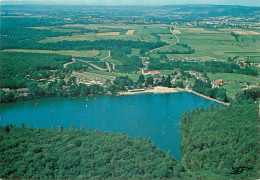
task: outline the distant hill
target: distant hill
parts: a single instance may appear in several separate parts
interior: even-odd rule
[[[18,11],[27,10],[30,12],[37,11],[37,9],[43,12],[51,9],[56,16],[56,12],[66,9],[72,12],[75,11],[75,14],[94,15],[104,15],[111,18],[116,16],[125,16],[123,17],[131,16],[142,17],[142,19],[163,20],[183,20],[198,21],[213,17],[230,16],[235,18],[237,17],[256,18],[259,11],[260,11],[260,7],[247,6],[227,5],[176,5],[154,6],[103,6],[91,5],[93,6],[85,5],[79,5],[76,3],[72,6],[65,5],[61,3],[53,3],[58,6],[47,5],[49,4],[41,2],[20,1],[22,2],[16,1],[14,2],[2,2],[1,10],[10,12],[16,10]]]

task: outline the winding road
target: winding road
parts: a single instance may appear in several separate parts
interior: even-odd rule
[[[111,51],[109,51],[109,55],[106,57],[100,60],[100,61],[105,62],[105,63],[107,67],[107,69],[104,69],[96,65],[95,65],[88,61],[82,60],[80,59],[72,58],[72,62],[69,62],[62,65],[64,66],[62,67],[67,68],[68,65],[76,62],[76,60],[86,63],[97,69],[101,71],[106,71],[108,70],[109,72],[113,72],[112,71],[111,67],[109,63],[104,61],[106,59],[110,57],[111,55]],[[114,68],[114,64],[113,67],[114,71],[115,70]]]
[[[76,60],[76,58],[72,58],[72,62],[69,62],[62,65],[64,66],[62,67],[67,68],[68,65],[74,63]]]
[[[147,56],[148,53],[152,53],[154,51],[159,50],[163,48],[175,45],[180,42],[179,38],[177,36],[173,31],[171,28],[170,30],[173,36],[174,35],[176,39],[176,42],[172,44],[170,44],[165,46],[150,50],[150,51],[146,53]]]

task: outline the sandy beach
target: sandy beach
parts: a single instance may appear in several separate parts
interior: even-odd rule
[[[186,90],[179,88],[171,88],[158,86],[153,88],[149,89],[144,90],[146,91],[130,92],[121,92],[118,94],[123,95],[130,95],[135,94],[150,93],[154,93],[158,94],[163,93],[172,93],[183,92]]]

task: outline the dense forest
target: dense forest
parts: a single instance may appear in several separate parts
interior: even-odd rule
[[[43,129],[26,128],[23,123],[21,127],[10,126],[0,127],[0,178],[23,179],[87,179],[85,178],[102,179],[112,178],[127,179],[131,178],[138,179],[170,178],[173,179],[180,178],[179,167],[179,163],[172,156],[170,152],[167,154],[158,147],[148,138],[141,139],[140,137],[132,138],[124,134],[118,134],[106,132],[102,133],[97,130],[85,132],[83,128],[77,129],[72,126],[68,129],[63,129],[62,125],[58,130],[53,127],[51,130],[45,128]]]
[[[27,87],[27,84],[34,80],[38,80],[44,78],[48,78],[54,75],[53,70],[56,70],[63,67],[61,66],[66,63],[71,61],[71,56],[65,56],[54,54],[27,53],[5,52],[0,52],[0,88],[11,88],[13,89]]]
[[[222,108],[213,108],[213,104],[204,111],[203,107],[186,113],[181,116],[181,148],[183,156],[181,163],[185,170],[191,174],[197,179],[252,179],[259,178],[259,120],[258,122],[259,115],[258,104],[251,105],[245,105],[229,106]]]

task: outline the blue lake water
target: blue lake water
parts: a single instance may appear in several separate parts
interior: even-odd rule
[[[186,111],[201,105],[201,104],[205,107],[213,102],[193,94],[183,92],[181,93],[157,94],[144,94],[124,96],[109,96],[89,97],[88,100],[81,98],[46,98],[21,102],[4,104],[0,104],[0,114],[1,118],[0,125],[13,124],[19,126],[24,122],[28,128],[31,125],[37,128],[42,128],[45,126],[50,129],[53,125],[57,128],[62,124],[65,128],[69,128],[72,124],[78,128],[83,124],[86,131],[89,128],[93,130],[96,128],[103,132],[107,131],[125,133],[132,137],[140,136],[143,138],[148,137],[167,152],[169,149],[176,159],[181,160],[179,122],[179,116]]]

